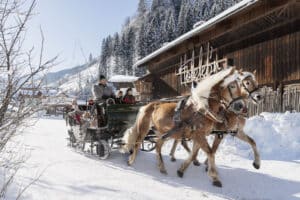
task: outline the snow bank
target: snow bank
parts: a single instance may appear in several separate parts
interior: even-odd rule
[[[284,113],[263,113],[258,116],[252,117],[248,119],[245,127],[244,131],[256,141],[262,159],[279,160],[296,160],[300,159],[300,113],[291,113],[288,112]],[[228,137],[223,144],[221,149],[230,146],[235,146],[235,153],[247,157],[252,158],[252,150],[249,145],[243,142],[236,138]]]

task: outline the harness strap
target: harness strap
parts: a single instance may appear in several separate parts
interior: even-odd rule
[[[217,135],[219,139],[221,139],[225,136],[223,135],[229,134],[234,137],[235,136],[237,135],[238,131],[239,130],[226,130],[228,131],[222,130],[214,130],[210,133],[213,134]]]

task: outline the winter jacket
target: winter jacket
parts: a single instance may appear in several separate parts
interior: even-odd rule
[[[125,95],[123,99],[123,102],[127,104],[134,104],[135,102],[135,97],[132,95]]]
[[[92,92],[95,100],[99,102],[103,102],[103,100],[105,100],[109,98],[114,98],[114,96],[113,89],[109,86],[101,84],[97,84],[99,85],[94,85],[93,88]]]

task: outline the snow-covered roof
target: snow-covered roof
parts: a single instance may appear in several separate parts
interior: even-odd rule
[[[86,105],[87,104],[86,100],[83,100],[79,99],[78,101],[77,99],[77,104],[80,105]]]
[[[116,75],[114,76],[113,76],[107,81],[112,82],[116,82],[114,83],[123,82],[133,82],[137,80],[138,80],[139,77],[134,76],[122,75]]]
[[[243,0],[212,18],[200,25],[190,31],[186,33],[164,46],[138,61],[134,64],[134,67],[138,67],[151,60],[162,53],[170,49],[200,33],[205,30],[206,30],[211,27],[217,23],[242,10],[259,1],[260,0]]]

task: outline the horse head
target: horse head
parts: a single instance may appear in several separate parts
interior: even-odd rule
[[[233,112],[237,114],[242,114],[247,113],[247,104],[248,94],[244,92],[242,84],[242,82],[239,78],[238,74],[234,72],[234,73],[230,75],[225,78],[224,79],[221,84],[216,87],[218,87],[217,92],[218,90],[219,100],[220,100],[222,104],[224,109]]]
[[[204,112],[210,118],[218,122],[221,122],[217,118],[213,113],[217,113],[221,108],[232,111],[238,114],[244,113],[247,109],[245,100],[246,96],[242,91],[242,84],[238,76],[234,67],[230,67],[208,77],[202,80],[198,83],[192,83],[191,96],[189,104],[193,104],[197,111]]]
[[[257,104],[263,100],[263,96],[262,92],[259,87],[258,83],[255,77],[256,73],[256,71],[253,72],[253,73],[245,71],[240,70],[239,72],[239,76],[242,84],[242,87],[244,91],[252,101],[253,103]]]

